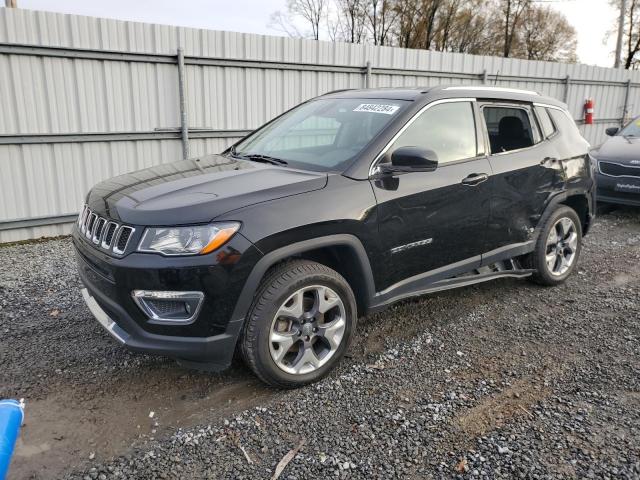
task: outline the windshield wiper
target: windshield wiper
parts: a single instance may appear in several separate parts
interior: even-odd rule
[[[267,163],[274,165],[287,165],[288,163],[287,161],[274,157],[266,155],[260,154],[241,154],[235,153],[235,156],[242,159],[252,160],[253,161]]]

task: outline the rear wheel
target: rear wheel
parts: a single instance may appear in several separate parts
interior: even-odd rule
[[[317,381],[332,370],[347,350],[355,329],[357,314],[355,298],[351,289],[345,279],[335,271],[319,263],[303,260],[296,260],[277,267],[262,283],[248,317],[241,341],[241,352],[246,363],[260,379],[273,386],[292,388]]]
[[[528,256],[528,266],[536,270],[531,278],[535,283],[552,286],[564,282],[572,273],[576,267],[582,244],[582,233],[580,220],[576,212],[568,206],[561,206],[550,215],[545,222],[536,244],[535,250]]]

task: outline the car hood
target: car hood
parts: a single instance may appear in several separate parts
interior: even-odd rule
[[[210,156],[164,164],[112,178],[96,185],[87,196],[87,203],[91,209],[100,215],[133,225],[177,225],[207,222],[226,212],[254,204],[324,188],[327,181],[326,174],[298,170],[249,161],[235,159],[218,155]]]
[[[608,139],[598,150],[595,154],[596,158],[600,160],[614,160],[620,163],[627,163],[640,166],[640,138],[627,138],[617,135]]]

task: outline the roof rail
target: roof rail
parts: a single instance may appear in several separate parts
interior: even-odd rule
[[[511,93],[519,93],[539,96],[540,94],[535,91],[519,89],[511,88],[500,87],[486,86],[453,86],[444,88],[444,90],[462,90],[485,91],[489,91]]]
[[[339,93],[341,92],[354,90],[356,89],[351,88],[348,88],[344,89],[339,89],[331,91],[326,92],[321,95],[322,96],[330,94]]]

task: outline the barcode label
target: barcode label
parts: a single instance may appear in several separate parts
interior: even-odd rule
[[[359,112],[380,113],[390,115],[394,114],[400,107],[396,105],[378,104],[360,104],[360,105],[352,111]]]

